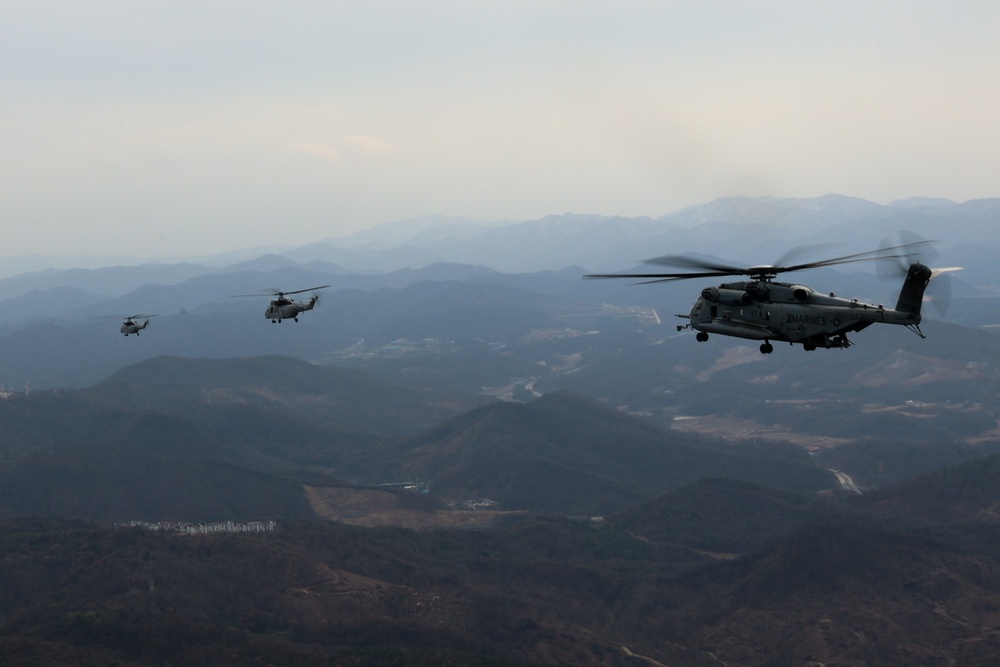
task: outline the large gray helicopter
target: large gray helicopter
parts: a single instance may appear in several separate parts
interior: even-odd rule
[[[149,315],[139,314],[126,316],[122,325],[119,331],[126,337],[131,334],[138,336],[140,331],[148,327],[149,323],[149,318],[157,316],[154,314]],[[144,318],[144,321],[140,324],[137,320],[141,319]]]
[[[690,321],[677,327],[678,331],[690,328],[697,331],[696,340],[706,342],[711,333],[761,341],[760,352],[767,355],[773,351],[772,340],[800,344],[809,352],[819,348],[846,348],[852,345],[846,334],[859,331],[875,323],[902,325],[923,338],[920,328],[922,303],[925,289],[933,277],[959,268],[932,269],[913,258],[931,242],[919,241],[820,261],[784,266],[761,265],[743,268],[681,256],[669,256],[650,259],[646,263],[701,270],[687,273],[615,274],[599,274],[585,276],[589,278],[625,278],[642,279],[641,284],[739,275],[748,276],[750,280],[726,283],[703,289],[688,315],[677,315]],[[882,260],[909,261],[909,265],[902,264],[906,276],[894,308],[886,307],[820,293],[805,285],[773,281],[780,274],[807,269],[857,262]]]
[[[260,294],[235,295],[241,297],[274,296],[264,314],[265,318],[270,319],[272,323],[279,323],[284,319],[292,319],[298,323],[298,316],[301,312],[312,310],[316,305],[319,299],[319,295],[315,294],[307,301],[302,302],[290,299],[285,296],[327,288],[329,284],[295,291],[283,291],[271,288]]]

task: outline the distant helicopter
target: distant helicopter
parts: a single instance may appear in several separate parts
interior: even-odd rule
[[[682,273],[622,274],[591,274],[586,278],[643,278],[641,284],[738,275],[748,276],[749,280],[722,284],[703,289],[688,314],[677,316],[689,320],[688,324],[676,326],[679,332],[689,327],[697,331],[696,340],[706,343],[711,333],[761,341],[760,352],[765,355],[773,352],[772,340],[802,345],[807,352],[820,348],[846,348],[852,345],[846,334],[859,331],[875,323],[902,325],[923,338],[920,328],[922,299],[930,280],[940,275],[960,268],[931,269],[919,261],[901,265],[906,275],[894,309],[871,304],[820,293],[805,285],[773,281],[779,274],[813,268],[865,261],[894,260],[910,260],[932,242],[921,240],[894,246],[884,246],[876,250],[812,262],[785,266],[762,265],[743,268],[681,256],[668,256],[651,259],[645,263],[697,269],[701,271]]]
[[[271,288],[261,294],[234,295],[240,297],[274,296],[264,314],[273,323],[279,323],[284,319],[292,319],[297,323],[299,313],[314,309],[319,299],[319,295],[315,294],[306,302],[297,302],[285,296],[327,288],[329,284],[295,291],[283,291]]]
[[[138,336],[140,331],[148,327],[149,323],[149,318],[157,316],[154,314],[149,315],[139,314],[126,316],[122,325],[120,331],[124,336],[128,336],[130,334],[134,334]],[[141,318],[145,318],[141,325],[136,321]]]

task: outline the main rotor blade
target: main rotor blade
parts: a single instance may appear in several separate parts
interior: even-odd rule
[[[902,247],[912,247],[916,249],[906,252],[913,257],[909,257],[908,264],[913,263],[919,257],[921,262],[928,265],[935,261],[939,257],[939,253],[933,246],[937,241],[928,241],[918,234],[908,230],[899,230],[897,233],[900,242],[904,244]]]
[[[282,294],[288,295],[291,294],[295,294],[317,290],[330,287],[329,285],[323,285],[321,286],[313,287],[299,290],[282,292]]]
[[[773,265],[779,267],[789,263],[794,259],[808,255],[830,250],[844,244],[823,243],[793,247],[776,260]]]
[[[245,294],[231,295],[234,297],[270,297],[288,295],[322,289],[330,287],[329,285],[323,285],[321,286],[313,287],[300,290],[290,291],[284,291],[273,288],[266,288],[268,291],[252,294]]]
[[[687,273],[636,274],[632,273],[614,274],[589,274],[582,276],[587,279],[612,279],[621,278],[642,279],[646,282],[664,282],[696,278],[700,278],[721,277],[734,275],[734,272],[724,271],[714,271],[713,272]]]
[[[903,258],[912,258],[917,250],[932,245],[931,241],[922,240],[916,242],[893,246],[882,247],[878,249],[834,258],[784,267],[774,267],[775,272],[786,272],[858,262]]]
[[[894,278],[905,277],[909,267],[916,259],[918,255],[922,254],[921,261],[926,264],[930,264],[939,255],[935,249],[929,248],[924,252],[924,246],[930,243],[914,232],[900,230],[897,235],[901,241],[905,242],[904,247],[917,246],[915,250],[906,252],[901,256],[893,256],[896,262],[881,262],[876,265],[876,273],[881,278]],[[887,236],[880,244],[880,249],[885,250],[889,248],[891,242]]]
[[[728,275],[739,274],[744,271],[741,267],[732,266],[724,264],[719,264],[708,261],[686,256],[673,255],[671,256],[664,256],[643,260],[643,263],[657,265],[682,267],[706,270],[716,272],[722,275]]]
[[[931,245],[931,241],[921,240],[894,246],[882,247],[875,250],[851,254],[828,259],[788,266],[772,265],[749,267],[745,268],[719,264],[684,256],[665,256],[645,260],[646,263],[673,266],[683,266],[708,270],[688,273],[649,273],[587,274],[584,278],[598,279],[609,278],[627,278],[644,280],[641,284],[699,278],[708,278],[741,275],[754,276],[758,278],[769,278],[781,273],[857,262],[904,258],[913,258],[917,251]],[[802,247],[786,253],[786,257],[792,254],[813,250],[824,247],[820,245]]]

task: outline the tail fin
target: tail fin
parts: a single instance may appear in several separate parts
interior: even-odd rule
[[[933,274],[931,269],[919,262],[915,262],[909,267],[895,307],[897,312],[911,313],[917,316],[918,322],[921,308],[924,292]]]

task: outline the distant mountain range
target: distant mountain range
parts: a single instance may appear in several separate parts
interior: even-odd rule
[[[910,199],[883,205],[839,194],[807,199],[731,197],[688,208],[654,219],[571,214],[553,215],[538,220],[503,224],[430,217],[416,219],[409,224],[392,224],[347,237],[325,240],[285,254],[292,258],[324,259],[351,270],[370,268],[390,270],[404,266],[420,266],[443,261],[485,265],[504,272],[526,272],[556,269],[577,265],[596,271],[624,269],[647,257],[668,254],[698,253],[750,264],[770,263],[796,245],[830,244],[856,251],[875,248],[882,240],[904,229],[941,242],[944,251],[966,245],[1000,246],[1000,234],[994,224],[1000,212],[1000,199],[975,200],[961,204],[940,199]]]
[[[233,255],[175,263],[149,263],[85,269],[47,269],[0,278],[0,345],[8,352],[0,361],[0,385],[21,388],[27,382],[41,388],[85,386],[128,364],[156,355],[207,356],[286,354],[312,361],[339,353],[362,339],[369,349],[401,339],[413,340],[511,342],[536,330],[586,323],[597,329],[620,326],[622,319],[585,317],[604,305],[653,308],[665,317],[686,311],[703,285],[698,281],[638,288],[617,281],[585,281],[580,278],[589,271],[629,269],[650,255],[686,253],[751,264],[774,261],[793,247],[807,246],[827,256],[870,250],[903,228],[940,241],[931,264],[965,267],[948,277],[953,295],[948,319],[972,326],[999,325],[1000,232],[994,222],[1000,212],[1000,198],[958,204],[940,200],[908,200],[884,206],[853,198],[831,195],[813,199],[727,198],[654,219],[566,215],[508,224],[428,216],[298,248],[278,248],[233,262]],[[819,289],[874,302],[893,302],[899,282],[878,280],[871,265],[853,264],[799,274],[795,277]],[[271,328],[262,317],[270,289],[295,290],[330,284],[320,292],[320,309],[305,315],[303,323]],[[116,337],[117,320],[136,314],[157,316],[137,342],[127,345]]]
[[[151,276],[151,281],[169,284],[210,271],[272,270],[278,267],[275,256],[302,266],[335,266],[346,272],[388,272],[440,263],[479,264],[504,273],[538,272],[580,266],[592,271],[623,269],[653,255],[697,253],[749,264],[770,263],[795,246],[829,243],[854,252],[875,248],[884,239],[903,229],[941,242],[939,250],[952,262],[961,264],[966,252],[974,257],[976,248],[995,250],[1000,244],[1000,233],[994,224],[1000,212],[1000,198],[955,202],[941,199],[913,198],[882,205],[849,196],[832,194],[814,198],[729,197],[690,207],[655,218],[634,218],[566,213],[528,221],[488,221],[433,215],[395,222],[342,237],[321,239],[307,245],[244,249],[217,255],[180,258],[44,258],[7,258],[0,262],[0,295],[11,296],[20,289],[8,279],[17,274],[31,273],[34,289],[65,284],[56,275],[74,266],[83,268],[75,275],[83,289],[99,284],[98,293],[120,293],[120,289],[139,286],[125,269]]]

